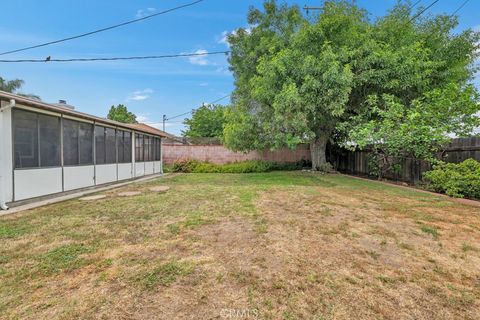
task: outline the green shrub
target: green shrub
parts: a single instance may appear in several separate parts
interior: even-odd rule
[[[480,199],[480,162],[473,159],[468,159],[463,162],[458,164],[450,163],[441,163],[435,166],[433,170],[426,172],[424,176],[427,183],[427,188],[437,192],[441,192],[454,197],[463,198],[471,198]]]
[[[164,164],[163,167],[163,173],[168,173],[172,172],[172,165],[168,165]]]
[[[195,173],[259,173],[280,170],[299,170],[308,165],[308,161],[302,161],[291,163],[280,163],[257,160],[252,160],[223,164],[215,164],[207,162],[203,162],[196,160],[182,160],[174,163],[172,167],[172,172]]]
[[[179,161],[175,161],[172,167],[172,172],[180,172],[189,173],[194,172],[194,171],[201,163],[200,161],[196,160],[183,160]]]

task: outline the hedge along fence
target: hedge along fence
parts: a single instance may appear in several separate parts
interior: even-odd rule
[[[215,164],[222,164],[252,160],[259,160],[280,163],[293,163],[302,161],[311,161],[310,149],[308,145],[299,145],[294,151],[288,148],[272,151],[268,150],[264,151],[254,151],[246,153],[238,152],[234,152],[221,145],[189,145],[167,144],[162,144],[163,163],[169,165],[173,164],[174,162],[188,159],[193,160],[197,160],[203,162],[209,162]]]
[[[369,163],[370,151],[366,150],[360,151],[350,151],[343,149],[337,149],[331,148],[328,153],[328,159],[334,166],[336,170],[345,173],[357,175],[370,175]],[[438,157],[444,161],[451,163],[459,163],[471,158],[480,161],[480,136],[475,137],[453,139],[452,141]],[[411,158],[399,158],[401,168],[399,172],[387,172],[384,178],[416,184],[423,181],[423,174],[431,169],[430,163]]]
[[[307,161],[311,161],[311,157],[309,145],[299,145],[295,150],[285,149],[274,151],[253,151],[248,153],[234,152],[227,149],[221,145],[191,145],[163,144],[163,158],[164,164],[170,165],[177,161],[189,159],[218,164],[222,164],[252,160],[260,160],[279,163],[295,163],[303,160]],[[330,148],[327,152],[327,159],[333,164],[335,169],[343,173],[368,176],[370,172],[368,163],[370,153],[368,150],[362,151],[350,151],[342,149]],[[443,153],[438,156],[445,161],[452,163],[460,163],[467,159],[472,158],[480,162],[480,137],[475,137],[454,139],[445,149]],[[431,166],[426,162],[411,158],[400,158],[401,170],[398,172],[388,172],[384,178],[416,184],[423,180],[423,174],[427,171],[431,170]]]

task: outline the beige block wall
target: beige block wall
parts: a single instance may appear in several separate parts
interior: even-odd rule
[[[289,162],[294,162],[304,160],[311,160],[310,151],[308,145],[299,145],[295,150],[285,149],[270,151],[254,151],[246,153],[230,151],[221,145],[185,145],[163,144],[163,164],[173,164],[175,161],[189,159],[193,159],[201,161],[207,161],[213,163],[220,164],[250,160],[262,160],[282,163]]]

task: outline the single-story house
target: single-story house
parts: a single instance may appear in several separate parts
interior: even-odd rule
[[[171,135],[144,124],[125,124],[76,111],[64,101],[58,104],[49,104],[17,95],[0,91],[0,208],[7,209],[10,203],[97,186],[154,174],[162,173],[162,139]]]

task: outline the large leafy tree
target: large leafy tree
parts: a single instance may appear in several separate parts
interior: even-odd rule
[[[3,79],[5,78],[0,77],[0,91],[4,91],[6,92],[13,93],[26,97],[37,100],[40,100],[40,97],[36,95],[32,94],[27,94],[19,92],[19,91],[24,84],[24,81],[19,79],[9,80]]]
[[[227,107],[220,105],[203,105],[201,108],[195,109],[192,113],[192,117],[188,119],[185,119],[184,123],[188,128],[182,132],[184,137],[212,137],[221,138],[223,135],[223,128],[225,121],[225,114]]]
[[[348,1],[328,1],[316,18],[307,20],[301,15],[298,7],[279,6],[273,1],[266,1],[263,12],[253,8],[249,14],[249,23],[254,26],[249,31],[240,29],[228,38],[233,51],[230,60],[236,83],[234,99],[235,107],[228,115],[224,133],[227,146],[240,150],[293,146],[302,142],[311,143],[313,169],[322,167],[325,162],[325,147],[327,140],[363,147],[370,143],[386,143],[387,139],[396,140],[396,148],[406,150],[411,144],[411,140],[386,134],[396,132],[398,127],[389,127],[403,105],[403,115],[395,121],[405,120],[404,133],[423,132],[429,127],[431,132],[420,139],[426,142],[418,148],[434,150],[428,146],[436,144],[433,139],[453,128],[459,128],[459,118],[464,123],[472,123],[477,97],[475,90],[467,85],[474,72],[473,63],[479,37],[471,29],[456,35],[453,30],[457,24],[456,17],[442,16],[412,18],[413,14],[408,4],[398,4],[384,17],[373,22],[367,19],[367,13]],[[430,120],[416,126],[411,119],[419,116]],[[384,120],[389,123],[383,128],[379,127]],[[445,107],[441,103],[455,103]],[[426,154],[417,150],[413,154]],[[446,110],[454,111],[443,115]]]
[[[347,110],[354,79],[350,63],[352,54],[349,49],[359,46],[368,28],[364,12],[347,3],[326,7],[320,18],[311,24],[302,16],[298,7],[279,6],[273,1],[267,1],[264,5],[264,13],[252,8],[249,17],[249,23],[256,26],[249,32],[240,30],[228,38],[233,51],[230,61],[235,77],[237,89],[235,93],[236,109],[229,114],[229,120],[225,129],[225,143],[231,148],[239,150],[266,148],[293,147],[299,143],[308,142],[311,146],[313,169],[320,169],[326,165],[325,151],[327,142]]]
[[[398,166],[401,157],[408,157],[430,161],[434,161],[434,154],[444,146],[453,135],[462,136],[471,134],[473,128],[480,124],[477,113],[480,109],[477,90],[469,83],[476,71],[474,62],[478,55],[479,34],[469,30],[457,34],[452,31],[457,25],[457,17],[442,15],[412,20],[407,5],[396,5],[388,15],[380,19],[372,25],[370,46],[372,54],[366,59],[359,60],[355,71],[357,79],[350,98],[350,104],[361,106],[353,111],[347,120],[337,126],[337,132],[343,133],[343,144],[353,148],[372,148],[379,179],[387,171]]]
[[[107,116],[108,119],[124,123],[137,123],[136,116],[135,114],[129,111],[128,110],[126,106],[122,104],[120,104],[116,106],[111,106],[111,107]]]

